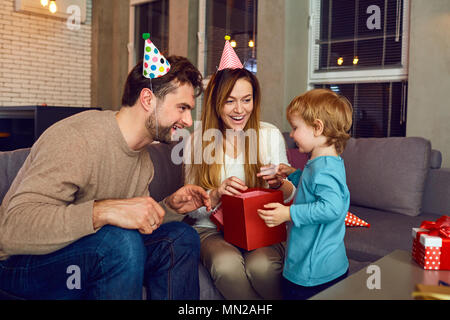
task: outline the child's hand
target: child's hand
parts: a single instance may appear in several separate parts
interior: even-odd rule
[[[284,222],[291,220],[290,215],[290,206],[285,206],[279,203],[270,203],[263,206],[266,209],[258,209],[257,211],[259,215],[265,222],[268,227],[274,227],[279,225]]]
[[[277,173],[276,173],[277,175],[282,177],[285,178],[291,174],[296,171],[296,169],[286,164],[280,163],[282,164],[279,164]]]
[[[261,177],[263,179],[269,184],[269,188],[276,189],[277,189],[281,186],[283,178],[282,177],[277,175],[278,170],[278,166],[276,165],[271,164],[271,165],[260,167],[260,171],[257,175],[257,177]]]

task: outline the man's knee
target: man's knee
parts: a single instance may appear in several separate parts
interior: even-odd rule
[[[187,224],[182,222],[171,222],[167,224],[167,228],[171,231],[169,232],[173,245],[178,247],[182,247],[186,250],[191,251],[192,254],[199,256],[200,250],[200,239],[198,234],[196,230]]]
[[[98,250],[104,257],[104,259],[114,260],[117,263],[124,264],[128,264],[134,268],[143,268],[146,257],[146,253],[141,234],[136,230],[125,229],[113,226],[104,226],[99,232],[104,233],[103,239],[99,245]]]

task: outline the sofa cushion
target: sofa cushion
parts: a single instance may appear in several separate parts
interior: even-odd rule
[[[287,149],[287,158],[290,165],[295,168],[303,170],[304,167],[309,158],[309,155],[305,153],[301,153],[298,149]]]
[[[9,189],[9,188],[28,155],[30,151],[30,148],[23,149],[19,149],[12,151],[0,152],[0,204]]]
[[[348,258],[360,261],[374,261],[384,256],[397,249],[410,251],[412,247],[412,228],[419,227],[422,221],[427,220],[436,221],[441,215],[423,213],[418,216],[413,217],[391,212],[356,206],[350,206],[350,211],[362,219],[370,222],[370,228],[346,228],[346,232],[344,240],[346,246]]]
[[[342,156],[345,164],[351,204],[374,208],[414,216],[420,215],[426,176],[429,170],[431,146],[430,142],[424,138],[406,137],[400,138],[368,138],[350,139]]]
[[[445,214],[450,215],[450,168],[442,168],[440,169],[431,169],[427,177],[425,185],[425,189],[423,201],[423,211],[429,213],[433,213],[443,215]]]

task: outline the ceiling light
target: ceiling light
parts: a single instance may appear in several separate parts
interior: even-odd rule
[[[49,7],[49,11],[52,13],[56,13],[57,9],[57,8],[55,0],[51,0],[50,3]]]

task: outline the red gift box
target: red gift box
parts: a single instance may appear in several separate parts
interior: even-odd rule
[[[450,217],[446,216],[443,216],[436,221],[423,221],[420,228],[413,228],[413,239],[412,256],[414,260],[426,270],[450,270]]]
[[[260,188],[250,188],[238,196],[233,196],[223,195],[221,199],[222,203],[224,239],[228,242],[245,250],[251,250],[281,242],[286,241],[286,225],[283,223],[275,227],[267,227],[264,221],[260,217],[257,212],[258,209],[262,209],[265,204],[276,202],[283,204],[283,195],[280,190],[276,190]],[[220,225],[216,222],[220,221],[220,209],[211,219],[220,227]]]
[[[223,214],[222,207],[220,206],[212,212],[210,216],[210,220],[217,226],[217,230],[219,231],[223,231],[224,227],[223,226]]]

